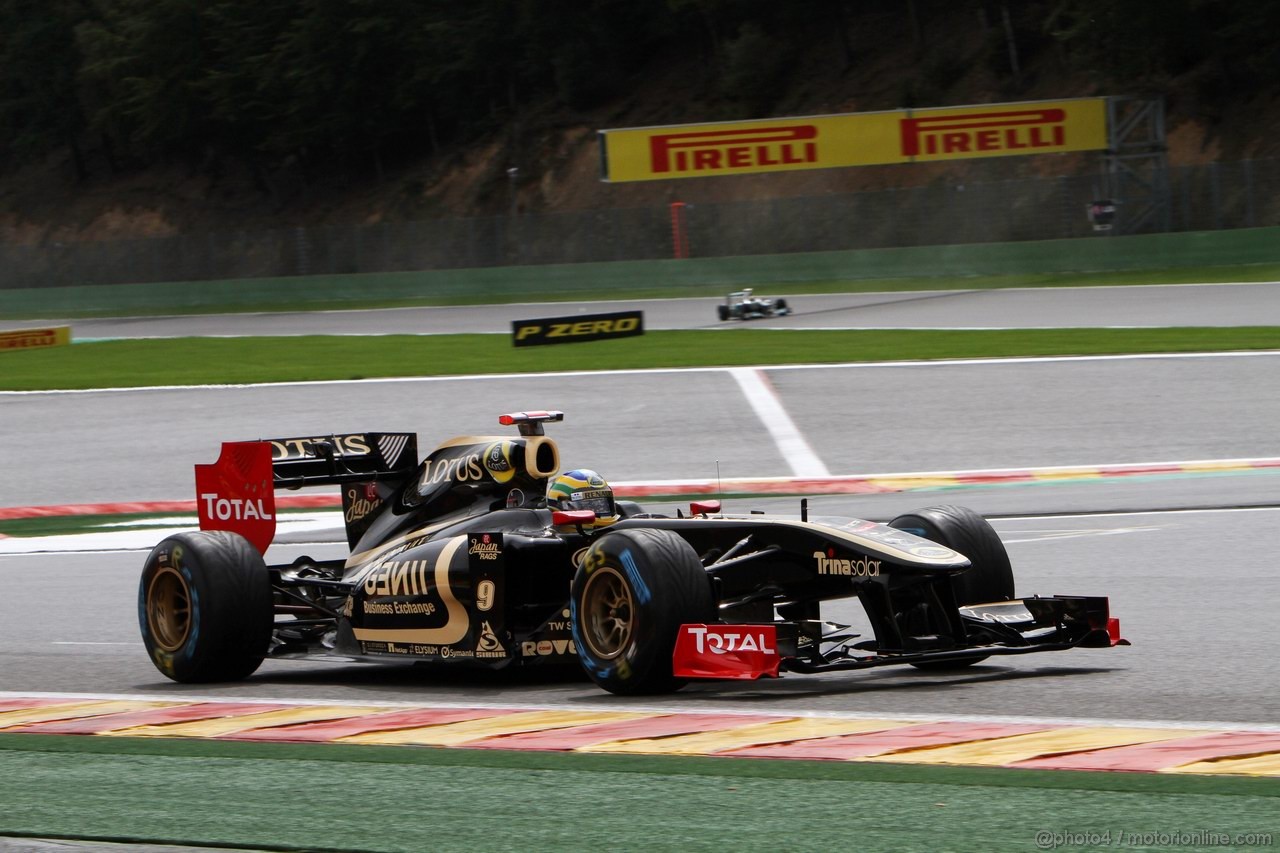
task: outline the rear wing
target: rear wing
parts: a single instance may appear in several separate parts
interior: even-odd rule
[[[305,486],[363,482],[373,479],[402,479],[415,471],[418,465],[417,436],[413,433],[361,433],[321,437],[273,439],[262,442],[270,445],[273,477],[276,488],[296,489]]]
[[[307,437],[224,443],[217,463],[195,466],[198,516],[201,530],[228,530],[242,535],[262,554],[273,541],[276,525],[275,489],[342,484],[344,515],[349,540],[356,539],[367,525],[366,518],[418,468],[417,437],[412,433],[362,433],[315,437]]]

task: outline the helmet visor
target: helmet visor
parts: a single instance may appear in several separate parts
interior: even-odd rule
[[[571,499],[563,502],[566,508],[580,510],[589,510],[594,512],[598,518],[611,517],[616,514],[612,491],[607,489],[602,490],[591,490],[573,493]]]

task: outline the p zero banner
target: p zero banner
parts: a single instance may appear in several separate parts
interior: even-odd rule
[[[603,181],[621,182],[933,161],[1094,150],[1107,148],[1106,98],[1091,98],[763,120],[757,121],[607,130],[599,131]]]
[[[24,349],[49,347],[66,345],[71,342],[71,328],[67,326],[39,328],[9,331],[0,331],[0,352]]]
[[[643,335],[643,311],[630,311],[599,314],[512,321],[513,345],[517,347],[586,341]]]

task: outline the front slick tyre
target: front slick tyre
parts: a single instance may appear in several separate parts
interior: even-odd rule
[[[914,511],[889,521],[889,526],[910,532],[951,548],[969,558],[972,567],[952,579],[952,587],[958,606],[1012,600],[1014,596],[1014,579],[1008,554],[998,534],[982,516],[968,508],[954,505],[942,505]],[[976,655],[955,660],[918,663],[912,665],[923,670],[943,670],[967,667],[986,659],[987,655]]]
[[[148,557],[141,578],[138,596],[140,628],[147,651],[158,670],[172,680],[185,683],[237,681],[247,677],[259,668],[267,653],[273,626],[272,590],[264,558],[240,535],[224,531],[204,531],[171,536],[155,547]]]
[[[673,676],[672,657],[680,625],[714,622],[715,609],[710,580],[695,551],[685,540],[669,530],[638,529],[615,531],[602,536],[590,547],[575,575],[571,588],[572,629],[579,657],[589,676],[603,689],[619,695],[653,694],[674,691],[686,682]]]

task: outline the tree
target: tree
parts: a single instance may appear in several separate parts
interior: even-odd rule
[[[6,36],[0,43],[0,138],[11,157],[19,163],[36,159],[65,144],[70,150],[78,178],[84,179],[86,171],[78,137],[86,123],[77,93],[76,78],[81,60],[73,29],[77,19],[74,8],[63,3],[40,0],[9,0],[0,5],[0,29]]]
[[[211,119],[201,83],[210,63],[209,41],[201,18],[202,0],[111,0],[102,4],[103,16],[80,27],[80,40],[85,57],[83,71],[86,82],[98,92],[101,102],[91,118],[94,126],[143,158],[156,155],[197,153],[211,132]]]

